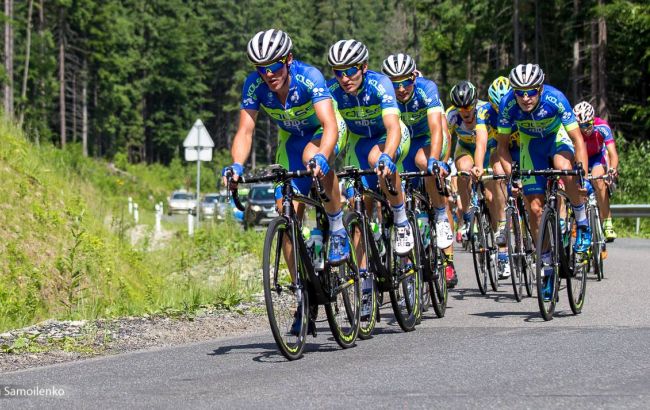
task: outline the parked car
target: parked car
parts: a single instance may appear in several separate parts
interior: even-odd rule
[[[195,213],[196,211],[196,202],[195,195],[185,190],[178,190],[173,192],[168,199],[168,204],[167,211],[168,215],[172,215],[174,213],[186,213],[190,212]]]
[[[278,216],[275,206],[275,190],[273,184],[255,184],[250,186],[250,189],[248,195],[244,213],[244,228],[249,228],[256,225],[267,225],[274,217]]]
[[[209,193],[204,195],[200,203],[200,207],[202,216],[206,218],[212,218],[216,216],[218,217],[218,208],[220,203],[223,199],[221,194],[217,193]]]

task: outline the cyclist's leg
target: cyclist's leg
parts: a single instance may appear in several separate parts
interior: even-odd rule
[[[485,185],[486,189],[489,193],[490,200],[487,202],[492,221],[493,229],[497,234],[497,244],[505,244],[505,237],[501,238],[499,237],[505,226],[505,185],[503,180],[499,180],[495,181],[490,181]],[[486,157],[489,157],[489,163],[493,170],[493,175],[500,175],[504,173],[503,169],[496,155],[496,149],[492,149],[490,152],[486,152]]]
[[[609,196],[607,190],[607,185],[605,181],[601,179],[592,181],[592,184],[595,190],[598,205],[600,213],[601,220],[607,239],[611,239],[616,238],[616,234],[613,228],[611,220],[611,214]],[[606,172],[607,164],[605,160],[604,152],[602,152],[589,158],[589,168],[592,176],[597,177],[604,175]]]
[[[469,228],[470,216],[469,212],[471,204],[470,195],[470,190],[471,178],[466,176],[457,176],[457,182],[458,192],[462,207],[458,206],[462,211],[463,230],[464,234],[463,234],[465,241],[467,238],[467,231]],[[457,170],[468,172],[474,166],[473,157],[473,153],[459,144],[457,144],[454,156]]]
[[[537,240],[539,226],[541,219],[545,199],[544,195],[546,188],[546,178],[539,176],[522,178],[523,191],[525,196],[525,203],[528,214],[533,240]],[[520,133],[520,166],[521,170],[536,170],[548,168],[549,164],[547,150],[547,145],[542,138],[535,138],[531,145],[531,138],[525,134]]]

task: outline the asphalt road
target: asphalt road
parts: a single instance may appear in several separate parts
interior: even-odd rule
[[[503,281],[500,290],[485,297],[478,293],[469,254],[459,251],[456,258],[460,279],[458,288],[451,291],[446,318],[435,319],[431,310],[416,331],[406,334],[391,320],[389,306],[383,307],[384,318],[372,340],[358,342],[355,348],[341,350],[331,337],[325,322],[319,323],[319,337],[310,338],[303,359],[289,363],[278,353],[269,330],[248,337],[228,338],[171,348],[157,349],[0,375],[0,407],[5,408],[308,408],[354,407],[372,408],[648,408],[650,399],[650,296],[649,240],[618,239],[610,248],[604,282],[589,281],[586,305],[581,316],[572,315],[563,290],[554,321],[543,322],[539,316],[536,299],[514,302],[508,282]],[[7,386],[27,388],[56,388],[61,397],[6,398]]]

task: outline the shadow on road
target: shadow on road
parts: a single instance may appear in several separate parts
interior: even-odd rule
[[[496,302],[501,303],[517,303],[512,293],[507,293],[506,288],[501,287],[504,289],[501,291],[497,291],[503,293],[494,293],[490,291],[485,295],[481,294],[478,289],[464,289],[462,288],[448,291],[450,296],[457,300],[462,300],[466,298],[477,298],[490,299]]]

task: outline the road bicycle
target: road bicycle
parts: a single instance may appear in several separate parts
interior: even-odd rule
[[[524,205],[523,192],[519,188],[516,196],[510,187],[515,186],[521,187],[521,181],[513,179],[513,175],[517,175],[519,167],[517,163],[513,162],[512,168],[513,168],[508,185],[508,193],[505,213],[506,217],[505,231],[509,262],[511,271],[511,278],[515,299],[519,302],[523,299],[524,287],[529,298],[533,295],[532,291],[535,280],[535,269],[534,265],[535,261],[535,247],[533,241],[527,212]]]
[[[592,267],[598,281],[601,281],[604,277],[604,256],[607,254],[606,243],[602,222],[600,216],[600,210],[597,201],[595,192],[593,192],[588,196],[587,211],[587,215],[592,231],[592,246],[591,250],[592,254],[592,258],[588,271]],[[612,180],[612,177],[610,173],[595,177],[590,175],[586,178],[590,181],[601,180],[607,181],[609,187]]]
[[[582,186],[583,168],[578,165],[579,170],[557,170],[553,169],[539,170],[523,170],[515,171],[518,177],[543,176],[547,178],[545,201],[536,243],[536,272],[537,296],[541,315],[545,321],[552,320],[559,297],[560,279],[565,279],[569,302],[573,314],[579,314],[584,306],[586,291],[587,267],[591,251],[583,253],[577,253],[572,250],[576,239],[576,225],[575,216],[566,193],[560,187],[560,176],[578,176]],[[550,291],[545,294],[544,288],[550,280]],[[544,252],[548,252],[546,262],[543,257]]]
[[[438,167],[434,167],[434,172],[425,171],[405,172],[399,173],[404,182],[405,204],[408,218],[419,228],[414,231],[415,246],[417,245],[422,275],[420,279],[421,311],[426,311],[430,302],[437,317],[442,318],[445,314],[447,304],[448,294],[445,272],[447,260],[442,249],[437,246],[437,235],[434,209],[430,204],[430,200],[424,188],[423,178],[430,177],[435,178],[436,188],[443,197],[448,197],[448,191],[444,181],[440,176]]]
[[[324,234],[322,254],[327,255],[329,224],[321,201],[328,201],[320,182],[312,173],[315,163],[311,161],[308,170],[288,171],[278,165],[268,166],[266,175],[255,177],[240,177],[239,183],[271,182],[280,185],[282,194],[282,208],[278,216],[271,221],[267,229],[263,251],[263,282],[265,303],[272,333],[281,352],[289,361],[302,357],[308,331],[316,337],[315,321],[319,305],[324,305],[329,326],[336,341],[343,349],[354,346],[359,330],[361,295],[359,274],[354,253],[343,263],[333,267],[326,259],[322,270],[317,270],[314,265],[303,234],[303,221],[299,219],[293,204],[297,202],[313,207],[316,212],[316,227]],[[310,197],[294,192],[291,183],[292,178],[311,177],[313,181]],[[243,209],[237,193],[237,184],[233,182],[231,173],[227,175],[231,194],[238,209]]]
[[[379,300],[383,292],[388,292],[397,323],[403,331],[413,331],[420,313],[419,280],[419,257],[417,246],[407,255],[401,256],[396,254],[392,246],[396,233],[393,223],[393,216],[390,204],[383,194],[365,186],[362,176],[377,174],[374,169],[360,170],[351,165],[336,173],[338,177],[350,181],[354,189],[352,211],[346,214],[343,221],[350,233],[351,242],[354,246],[358,259],[358,266],[367,268],[362,274],[365,290],[363,302],[366,314],[362,316],[359,334],[360,339],[369,338],[374,330],[379,316]],[[367,201],[377,209],[377,219],[372,218],[373,210],[367,208]],[[398,194],[386,178],[388,191],[393,195]],[[374,237],[371,222],[379,228],[379,236]],[[417,227],[410,218],[409,223],[415,234]],[[379,169],[383,168],[383,164],[379,163]]]
[[[470,209],[470,224],[468,232],[469,240],[473,258],[475,272],[479,289],[484,296],[488,290],[488,277],[493,291],[497,291],[499,285],[498,280],[497,257],[498,251],[489,211],[485,197],[485,188],[484,183],[490,180],[502,180],[508,177],[505,175],[484,175],[477,180],[472,173],[467,171],[459,171],[457,175],[471,178],[471,193],[470,197],[472,202]]]

